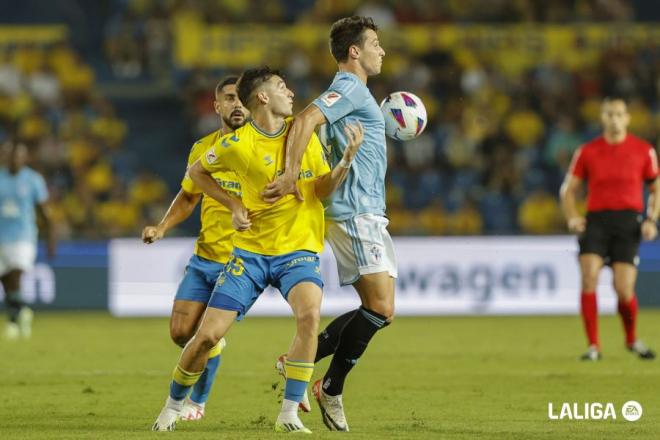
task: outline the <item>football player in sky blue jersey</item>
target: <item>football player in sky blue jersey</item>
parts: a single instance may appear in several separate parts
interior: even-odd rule
[[[7,339],[16,339],[20,336],[30,338],[33,313],[22,301],[20,283],[23,272],[31,270],[36,259],[38,234],[37,215],[45,229],[48,241],[48,255],[52,257],[55,252],[55,242],[52,224],[47,207],[48,192],[45,181],[41,175],[26,165],[28,154],[27,148],[24,144],[9,142],[1,146],[2,164],[0,171],[0,279],[4,288],[6,307],[10,318],[4,334]]]
[[[353,285],[361,299],[362,306],[335,319],[319,336],[316,362],[324,357],[334,353],[330,366],[323,379],[314,384],[313,390],[321,409],[324,423],[331,430],[348,431],[342,403],[344,380],[365,350],[369,342],[376,332],[390,323],[394,313],[394,291],[397,272],[392,240],[386,229],[388,221],[385,215],[385,176],[387,161],[384,118],[376,101],[367,87],[367,78],[380,73],[384,52],[379,43],[376,26],[371,18],[355,16],[341,19],[333,24],[330,34],[330,48],[339,70],[329,88],[294,119],[287,143],[286,171],[282,176],[267,186],[263,193],[264,200],[272,202],[289,193],[298,191],[295,185],[304,149],[317,127],[332,166],[350,167],[348,178],[326,203],[326,238],[333,249],[337,262],[341,285]],[[360,123],[364,130],[364,142],[351,164],[340,160],[347,142],[343,132],[346,124]]]

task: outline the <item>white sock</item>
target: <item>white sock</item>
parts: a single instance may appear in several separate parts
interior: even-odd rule
[[[297,418],[297,413],[299,402],[294,401],[286,399],[283,399],[282,407],[281,409],[280,416],[289,418],[293,417]]]
[[[185,400],[175,400],[168,396],[166,403],[166,407],[167,407],[176,411],[179,412],[183,409],[184,401]]]

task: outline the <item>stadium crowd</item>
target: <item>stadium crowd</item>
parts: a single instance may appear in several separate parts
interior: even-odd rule
[[[368,83],[377,99],[397,90],[409,90],[421,97],[430,115],[425,134],[404,144],[389,142],[388,207],[392,233],[400,235],[549,234],[565,232],[556,194],[574,149],[599,132],[599,103],[602,97],[615,92],[629,97],[632,117],[631,131],[657,145],[660,118],[660,56],[653,40],[643,46],[604,49],[593,63],[572,66],[546,61],[516,72],[503,72],[489,58],[462,48],[451,50],[433,49],[419,54],[391,51],[386,55],[383,73]],[[49,181],[61,237],[100,237],[136,235],[140,228],[160,216],[180,176],[156,176],[140,167],[136,153],[121,148],[126,137],[134,135],[95,86],[95,72],[66,43],[46,47],[24,46],[0,51],[0,141],[12,133],[31,147],[35,165]],[[172,22],[188,18],[214,24],[236,24],[264,21],[281,24],[329,22],[348,13],[370,15],[385,29],[402,24],[485,22],[491,24],[515,22],[542,23],[627,21],[635,17],[634,3],[617,0],[565,0],[556,2],[528,1],[411,1],[405,2],[304,0],[267,2],[264,8],[249,0],[126,0],[115,2],[116,12],[106,23],[104,41],[106,58],[116,78],[156,81],[165,78],[173,80],[187,113],[191,141],[217,128],[218,120],[212,108],[214,82],[228,71],[194,68],[186,71],[174,66]],[[289,61],[282,66],[293,87],[298,105],[311,101],[333,75],[318,67],[317,52],[293,47]],[[181,150],[181,144],[166,147]]]
[[[166,203],[168,194],[164,181],[137,167],[135,158],[121,147],[128,132],[126,123],[118,118],[111,103],[100,94],[95,86],[95,73],[68,43],[18,45],[0,50],[0,143],[12,139],[26,144],[30,152],[30,165],[43,174],[48,183],[51,200],[53,218],[59,238],[96,238],[135,234],[161,202]]]
[[[592,64],[569,67],[549,60],[514,73],[501,71],[483,54],[459,49],[452,51],[431,51],[415,56],[398,51],[387,54],[383,74],[371,79],[369,84],[376,97],[384,98],[392,90],[410,90],[422,97],[429,112],[429,125],[422,137],[404,144],[391,142],[388,175],[388,211],[392,232],[400,235],[453,234],[549,234],[566,232],[556,195],[572,154],[581,143],[598,134],[600,129],[599,104],[603,96],[615,93],[629,97],[632,117],[631,131],[656,144],[658,136],[658,47],[650,43],[644,47],[604,50]],[[504,22],[510,20],[560,22],[565,19],[602,21],[631,19],[633,13],[629,3],[617,1],[576,1],[554,2],[548,9],[539,2],[485,2],[490,6],[477,12],[473,7],[484,2],[410,2],[409,16],[400,9],[385,7],[388,2],[365,3],[358,12],[375,16],[385,26],[431,20],[460,22],[468,17],[487,22]],[[201,136],[217,123],[209,105],[213,80],[220,72],[202,69],[194,69],[182,76],[193,136]],[[320,93],[325,80],[333,73],[319,71],[318,52],[306,51],[302,47],[291,50],[290,62],[283,66],[295,89],[298,102],[308,102]],[[343,7],[353,7],[350,1],[343,4],[319,2],[292,18],[283,13],[282,20],[330,20],[345,13]],[[208,14],[203,19],[213,22],[225,22],[229,18]]]
[[[433,23],[562,23],[583,22],[626,22],[635,18],[636,3],[622,0],[561,0],[550,2],[542,0],[513,1],[505,0],[454,0],[439,2],[420,0],[405,1],[389,0],[282,0],[263,2],[252,0],[115,0],[114,13],[105,27],[106,55],[117,77],[134,78],[147,73],[156,77],[168,75],[171,70],[170,62],[173,37],[171,25],[176,21],[194,20],[209,24],[252,24],[256,23],[283,24],[309,23],[326,24],[346,15],[359,15],[372,16],[382,29],[399,25]]]

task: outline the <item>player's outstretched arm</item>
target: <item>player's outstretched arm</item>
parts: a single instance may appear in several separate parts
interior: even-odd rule
[[[47,242],[47,251],[50,258],[54,257],[56,252],[56,240],[54,226],[54,222],[53,222],[50,214],[50,210],[47,202],[42,203],[35,204],[36,211],[39,221],[42,226]]]
[[[249,214],[247,210],[240,199],[232,196],[221,188],[208,170],[203,167],[198,159],[189,169],[189,175],[193,182],[206,194],[232,211],[232,224],[237,231],[244,231],[250,228],[251,222],[249,218]]]
[[[582,185],[582,179],[575,176],[569,171],[566,176],[560,190],[560,197],[562,210],[567,223],[568,228],[571,232],[578,233],[584,232],[586,225],[586,219],[579,214],[577,207],[577,193]]]
[[[350,124],[345,127],[345,132],[348,143],[343,156],[339,163],[334,168],[331,172],[319,177],[315,182],[315,194],[320,199],[324,199],[330,196],[341,184],[345,179],[350,169],[353,160],[362,143],[364,135],[362,124],[358,123],[356,124]]]
[[[642,225],[642,238],[645,240],[653,240],[658,236],[657,222],[660,216],[660,177],[656,177],[649,185],[649,194],[647,208],[646,218]]]
[[[191,194],[181,189],[175,197],[169,207],[169,208],[157,226],[150,225],[145,227],[142,232],[142,239],[144,243],[150,244],[162,238],[166,232],[188,218],[193,212],[201,197],[201,194]]]
[[[296,183],[300,170],[303,155],[312,135],[316,128],[326,122],[325,117],[316,105],[311,104],[295,117],[287,137],[285,163],[285,169],[283,174],[267,185],[262,195],[263,200],[268,203],[274,203],[286,194],[297,193]]]

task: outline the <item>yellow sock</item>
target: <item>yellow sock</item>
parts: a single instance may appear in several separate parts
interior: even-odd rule
[[[180,385],[185,386],[191,386],[195,384],[203,373],[203,371],[199,372],[189,372],[183,369],[178,365],[174,368],[173,375],[173,381]]]
[[[221,338],[219,342],[210,350],[208,357],[209,359],[217,356],[220,355],[225,345],[225,343],[224,338]]]
[[[310,382],[313,372],[314,366],[314,362],[306,362],[292,361],[287,359],[285,363],[285,368],[287,379],[292,379],[306,382]]]

